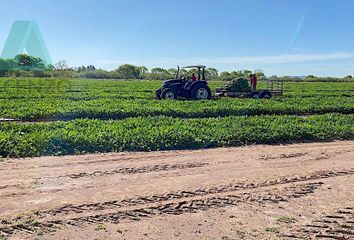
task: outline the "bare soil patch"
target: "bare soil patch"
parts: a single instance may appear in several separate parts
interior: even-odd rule
[[[141,153],[117,153],[74,156],[12,159],[0,163],[0,235],[9,239],[224,239],[354,239],[354,141],[268,146],[263,145],[235,148],[225,148],[191,151],[172,151]]]

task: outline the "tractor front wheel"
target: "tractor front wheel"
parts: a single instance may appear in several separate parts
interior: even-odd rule
[[[164,89],[161,94],[161,97],[164,99],[172,100],[177,98],[176,94],[170,89],[166,88],[168,89]]]

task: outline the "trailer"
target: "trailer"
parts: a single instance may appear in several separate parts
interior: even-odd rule
[[[257,99],[261,98],[266,99],[272,98],[274,96],[282,96],[283,94],[283,80],[277,79],[269,79],[271,80],[267,80],[267,87],[266,89],[262,89],[243,91],[230,91],[226,90],[226,87],[216,89],[214,94],[214,98],[230,97],[233,98],[252,98]]]

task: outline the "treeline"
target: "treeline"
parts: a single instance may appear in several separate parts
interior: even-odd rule
[[[93,65],[76,67],[74,68],[67,65],[65,61],[61,61],[53,65],[46,65],[42,59],[24,54],[19,54],[13,59],[0,59],[0,77],[44,77],[48,78],[52,77],[73,78],[113,79],[135,79],[158,80],[162,80],[175,78],[177,70],[176,68],[172,68],[166,69],[158,67],[150,69],[144,66],[137,66],[129,64],[123,64],[113,71],[109,71],[98,69]],[[349,75],[343,78],[324,77],[318,77],[311,75],[303,77],[296,77],[286,76],[280,77],[276,76],[266,77],[262,70],[249,71],[251,70],[226,71],[220,72],[214,68],[206,68],[205,75],[208,80],[229,81],[236,78],[243,77],[248,77],[250,73],[255,73],[260,80],[271,79],[276,79],[280,78],[285,81],[295,82],[300,81],[321,81],[325,82],[342,81],[354,81],[351,75]],[[195,69],[185,70],[187,69],[180,69],[179,76],[189,76],[193,73],[197,73]]]
[[[90,78],[110,78],[133,79],[160,80],[169,79],[175,78],[177,73],[177,68],[172,68],[166,69],[158,67],[150,69],[144,66],[136,66],[129,64],[123,64],[113,71],[95,70],[97,71],[84,71],[79,73],[77,77]],[[219,73],[218,69],[212,68],[206,68],[205,73],[206,79],[211,80],[217,80],[228,81],[240,77],[246,77],[253,72],[249,70],[236,71],[230,72],[223,72]],[[198,74],[196,69],[185,69],[181,68],[179,72],[179,76],[191,76],[194,72],[194,74]],[[259,78],[265,78],[264,73],[259,69],[256,73]]]
[[[269,79],[281,79],[286,82],[350,82],[354,81],[353,77],[350,75],[348,75],[342,78],[328,77],[319,77],[312,75],[307,75],[309,76],[301,77],[293,77],[285,76],[281,77],[273,76],[269,77]]]
[[[13,59],[0,59],[0,76],[18,76],[16,75],[23,76],[31,75],[35,72],[42,71],[52,71],[55,67],[51,65],[46,65],[42,59],[40,58],[33,57],[25,54],[19,54]],[[27,74],[31,71],[33,73],[29,74]]]
[[[176,77],[177,69],[175,68],[166,69],[158,67],[150,69],[144,66],[137,66],[129,64],[124,64],[112,71],[108,71],[100,69],[96,69],[96,67],[92,65],[73,68],[68,66],[65,61],[61,61],[54,65],[46,65],[41,59],[24,54],[20,54],[13,59],[0,59],[0,76],[5,77],[54,77],[77,78],[113,79],[135,79],[158,80],[170,79]],[[205,73],[206,78],[210,80],[222,80],[227,81],[235,78],[248,76],[252,71],[247,70],[228,72],[220,72],[214,68],[207,68]],[[193,73],[197,74],[196,69],[191,69],[187,70],[182,68],[179,73],[180,76],[189,76]],[[264,77],[263,71],[259,70],[255,72],[259,78]]]

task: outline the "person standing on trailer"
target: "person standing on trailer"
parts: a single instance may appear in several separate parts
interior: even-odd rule
[[[251,86],[252,90],[256,90],[257,84],[258,79],[257,78],[256,74],[251,74],[250,77]]]

